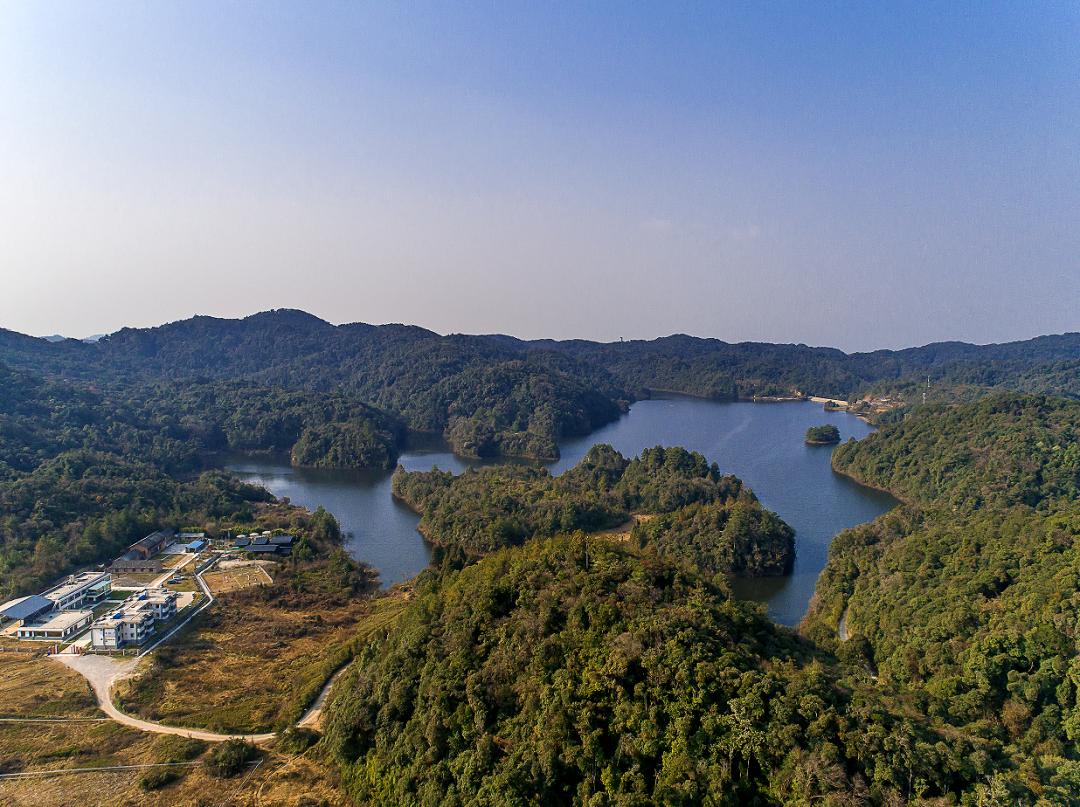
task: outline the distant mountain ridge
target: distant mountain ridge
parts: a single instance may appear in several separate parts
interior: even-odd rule
[[[415,325],[350,323],[337,326],[297,309],[277,309],[234,320],[200,316],[152,328],[125,328],[90,344],[70,339],[54,343],[0,329],[0,362],[14,368],[101,385],[193,378],[240,379],[283,387],[347,394],[402,418],[415,430],[445,432],[462,453],[480,455],[488,452],[551,456],[558,438],[585,433],[617,416],[626,403],[659,390],[723,400],[808,395],[847,399],[882,385],[913,384],[929,371],[935,384],[987,391],[1039,392],[1080,398],[1080,333],[1054,335],[990,346],[947,342],[906,349],[847,354],[836,348],[749,342],[733,343],[678,334],[651,340],[604,343],[581,340],[523,340],[507,335],[442,335]],[[517,436],[526,432],[544,436],[540,443]]]
[[[576,363],[571,357],[526,356],[479,337],[460,335],[442,336],[416,326],[352,324],[335,326],[300,310],[275,310],[236,320],[200,316],[150,329],[125,328],[91,345],[69,340],[53,343],[9,331],[0,331],[0,361],[14,369],[106,387],[195,378],[250,381],[290,389],[337,393],[350,396],[401,418],[414,431],[442,433],[459,453],[472,456],[509,455],[544,458],[558,457],[557,441],[563,437],[583,435],[625,412],[625,392],[602,371]]]
[[[631,354],[646,352],[666,352],[686,357],[705,355],[732,349],[756,346],[810,353],[826,358],[851,360],[872,367],[883,360],[898,359],[910,366],[937,367],[956,361],[1010,361],[1025,359],[1038,363],[1080,358],[1080,332],[1054,335],[1045,335],[1022,341],[981,345],[955,341],[933,343],[920,347],[907,348],[897,351],[885,349],[869,352],[847,354],[835,347],[809,347],[804,344],[750,342],[730,343],[714,338],[705,338],[679,334],[648,340],[635,340],[605,343],[582,340],[523,340],[504,334],[484,335],[487,339],[518,351],[555,350],[576,355],[585,355],[602,350],[621,351]]]

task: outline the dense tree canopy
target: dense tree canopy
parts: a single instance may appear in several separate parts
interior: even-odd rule
[[[593,532],[626,524],[632,514],[663,514],[635,528],[629,537],[636,547],[676,557],[714,574],[784,574],[794,560],[794,532],[773,513],[763,509],[753,493],[734,476],[725,476],[702,456],[679,447],[645,449],[640,456],[628,461],[609,445],[594,445],[579,464],[557,478],[541,467],[503,466],[472,470],[456,476],[437,470],[394,474],[393,493],[423,515],[420,528],[433,542],[478,554],[522,543],[535,535],[582,530]]]
[[[935,736],[876,701],[858,669],[829,667],[789,632],[770,623],[755,606],[730,600],[725,591],[660,559],[636,555],[623,545],[576,535],[540,540],[493,554],[459,572],[427,573],[391,637],[365,652],[344,677],[330,711],[325,741],[341,766],[347,790],[358,804],[589,805],[816,803],[828,798],[845,803],[892,802],[940,784],[971,748],[966,739]]]
[[[540,351],[529,357],[480,337],[458,335],[443,337],[418,327],[353,325],[337,327],[302,312],[282,310],[255,315],[240,321],[200,317],[151,329],[124,329],[90,346],[73,340],[53,344],[0,330],[0,360],[13,367],[77,379],[106,388],[188,379],[243,380],[277,388],[333,393],[356,406],[360,400],[398,418],[412,430],[444,434],[457,452],[470,456],[519,455],[540,458],[558,457],[557,440],[583,434],[618,417],[625,409],[624,392],[603,369],[585,365],[570,356]],[[304,442],[320,456],[348,454],[363,436],[360,429],[349,429],[347,434],[328,435],[324,423]]]
[[[540,458],[556,456],[559,438],[586,433],[618,416],[629,401],[656,391],[670,391],[717,399],[812,395],[849,399],[870,390],[889,390],[907,405],[921,403],[919,383],[932,374],[936,400],[956,401],[1003,389],[1080,397],[1080,335],[1069,334],[1000,345],[934,344],[919,348],[848,355],[832,348],[756,343],[732,343],[679,335],[652,340],[603,344],[581,340],[528,342],[504,336],[439,335],[415,326],[354,324],[335,326],[300,311],[277,309],[234,321],[202,316],[149,329],[124,329],[92,345],[75,340],[51,343],[0,329],[0,360],[11,367],[82,380],[101,386],[194,378],[241,379],[284,388],[331,392],[358,399],[400,418],[413,430],[443,433],[458,452],[471,456],[517,455]]]
[[[1061,499],[1075,499],[1080,491],[1080,403],[1037,396],[998,395],[958,407],[936,406],[859,442],[849,441],[834,451],[833,467],[864,482],[892,491],[900,499],[969,513],[987,507],[997,509],[1020,503],[1037,508]]]
[[[868,524],[843,532],[835,538],[803,631],[823,646],[863,658],[876,668],[883,685],[899,693],[927,724],[973,737],[1013,793],[1037,792],[1068,770],[1074,795],[1080,790],[1076,764],[1080,730],[1078,650],[1080,602],[1080,504],[1077,500],[1080,403],[1005,394],[957,407],[932,407],[859,443],[849,442],[834,452],[834,466],[858,479],[890,490],[910,503]],[[851,641],[842,646],[836,640],[836,628],[842,616]]]
[[[829,424],[808,428],[805,434],[805,440],[807,443],[820,444],[839,443],[840,439],[840,434],[838,429],[835,425]]]

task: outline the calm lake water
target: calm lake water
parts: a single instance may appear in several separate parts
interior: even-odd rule
[[[680,445],[699,452],[748,484],[767,508],[773,510],[796,530],[797,559],[790,577],[735,581],[731,586],[738,597],[764,603],[771,617],[781,624],[795,625],[805,613],[832,538],[839,530],[872,520],[898,503],[892,496],[854,483],[830,469],[830,446],[808,446],[802,441],[807,428],[829,422],[839,427],[842,439],[865,437],[872,429],[864,422],[842,412],[824,413],[820,404],[805,402],[761,403],[723,403],[675,396],[634,403],[630,414],[584,438],[561,443],[561,460],[545,465],[556,475],[576,464],[594,443],[609,443],[629,458],[655,445]],[[379,568],[385,585],[410,578],[427,566],[431,548],[415,529],[420,518],[390,496],[390,474],[379,472],[291,468],[286,460],[233,457],[226,466],[238,476],[313,510],[321,504],[338,518],[348,536],[346,547],[350,554]],[[478,463],[458,458],[442,447],[404,453],[399,462],[408,470],[429,470],[434,466],[457,473]]]

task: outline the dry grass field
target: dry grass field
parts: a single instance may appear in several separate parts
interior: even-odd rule
[[[144,672],[115,690],[114,696],[123,710],[144,719],[228,733],[261,733],[295,723],[332,674],[351,658],[356,649],[379,631],[387,630],[404,605],[404,600],[302,596],[285,601],[278,586],[226,594],[192,623],[192,627],[154,651]]]
[[[171,554],[164,554],[155,556],[162,561],[163,570],[172,569],[184,564],[191,560],[191,555],[187,553],[175,553]]]
[[[95,699],[88,683],[82,676],[40,654],[45,650],[43,646],[35,647],[34,653],[12,652],[9,645],[0,655],[0,717],[7,718],[103,718],[104,714],[97,708]],[[24,648],[32,643],[22,643]]]
[[[142,765],[187,758],[200,763],[207,758],[209,747],[196,747],[178,755],[175,747],[185,739],[139,732],[103,718],[83,677],[45,656],[7,651],[0,653],[0,733],[0,774]],[[119,769],[10,779],[0,778],[0,805],[25,807],[209,807],[221,804],[235,792],[233,807],[290,807],[346,807],[334,772],[319,760],[314,749],[298,757],[263,748],[263,762],[245,782],[244,776],[219,780],[201,765],[175,767],[179,777],[157,789],[146,790],[141,782],[150,773],[164,768]],[[36,722],[10,721],[15,717]]]
[[[246,774],[224,779],[216,777],[202,765],[209,751],[195,748],[194,765],[125,769],[118,766],[146,766],[177,757],[162,752],[172,738],[166,736],[141,733],[110,721],[92,724],[62,723],[36,731],[26,726],[0,725],[0,754],[21,766],[23,771],[84,769],[92,767],[111,767],[115,769],[28,777],[21,779],[0,779],[0,803],[8,807],[207,807],[216,807],[229,800],[230,807],[314,807],[318,805],[345,807],[347,802],[338,792],[336,776],[311,753],[298,759],[263,748],[261,764]],[[166,769],[177,773],[177,779],[149,789],[144,783],[148,776]],[[8,757],[11,748],[16,749],[14,758]]]
[[[44,656],[6,652],[0,654],[0,713],[7,719],[0,723],[0,773],[6,774],[146,764],[155,762],[154,737],[126,728],[106,719],[97,706],[87,682],[75,672]],[[104,805],[210,804],[221,783],[202,772],[190,772],[176,784],[190,783],[188,798],[173,798],[144,792],[138,784],[145,771],[124,770],[21,778],[0,778],[0,804],[85,807]],[[180,796],[178,788],[170,796]]]
[[[214,595],[231,592],[258,585],[269,585],[273,583],[273,578],[262,566],[255,562],[247,562],[222,568],[203,574],[202,578]]]

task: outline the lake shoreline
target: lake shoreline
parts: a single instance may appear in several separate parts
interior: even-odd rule
[[[851,473],[837,468],[830,462],[830,465],[833,472],[844,477],[861,486],[890,495],[902,504],[910,506],[912,504],[904,499],[894,491],[872,483],[866,482],[858,478]]]
[[[841,530],[871,521],[897,504],[896,497],[832,473],[827,452],[804,445],[805,430],[820,423],[820,408],[808,406],[752,406],[753,401],[719,401],[674,393],[662,399],[641,399],[630,414],[584,436],[558,442],[563,459],[546,467],[554,477],[576,465],[594,443],[608,444],[628,458],[657,445],[686,447],[742,479],[767,506],[797,531],[797,555],[791,575],[730,580],[737,598],[762,603],[776,623],[793,627],[805,613],[832,539]],[[321,504],[340,521],[349,554],[379,569],[385,586],[408,579],[428,567],[434,546],[418,523],[423,514],[392,494],[392,474],[327,468],[309,469],[290,467],[287,456],[278,461],[236,455],[229,467],[242,477],[313,511]],[[434,465],[455,475],[482,465],[455,455],[448,446],[434,440],[402,455],[398,463],[405,471],[428,471]],[[862,439],[873,430],[848,413],[835,413],[843,434]],[[509,459],[489,460],[481,464],[517,464]]]

